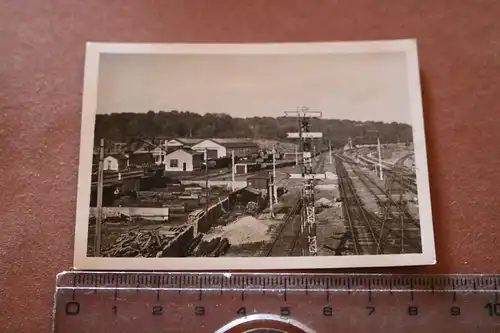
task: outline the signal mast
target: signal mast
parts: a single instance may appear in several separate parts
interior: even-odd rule
[[[318,118],[322,116],[321,112],[315,111],[309,111],[308,107],[304,107],[296,111],[286,111],[285,115],[297,115],[299,123],[299,132],[286,133],[288,138],[298,138],[300,142],[300,153],[303,157],[302,170],[302,174],[291,174],[290,178],[300,179],[304,180],[302,191],[302,198],[304,210],[302,216],[302,230],[307,232],[308,246],[307,251],[307,255],[314,256],[318,255],[315,212],[314,201],[314,187],[316,179],[325,179],[324,174],[315,174],[313,171],[312,157],[313,159],[313,148],[312,139],[319,138],[323,136],[321,132],[310,132],[311,118]]]

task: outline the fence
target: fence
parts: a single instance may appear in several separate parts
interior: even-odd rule
[[[209,186],[214,186],[225,187],[229,189],[233,188],[232,187],[232,181],[213,180],[209,180],[208,182]],[[201,181],[186,180],[183,180],[182,179],[181,184],[194,184],[198,185],[205,188],[206,182],[205,180]],[[235,181],[235,188],[236,190],[241,189],[247,186],[247,185],[246,181]]]
[[[163,221],[167,221],[169,217],[169,208],[167,207],[158,208],[140,207],[102,207],[102,218],[115,217],[122,215],[130,216],[132,218],[137,217],[150,220]],[[90,207],[90,217],[96,217],[97,213],[97,207]]]
[[[196,231],[204,233],[208,231],[213,225],[217,224],[217,220],[226,212],[234,208],[236,204],[247,205],[251,201],[256,202],[261,207],[265,206],[266,200],[259,192],[255,192],[249,191],[244,188],[230,193],[227,197],[219,201],[219,202],[208,207],[207,214],[201,214],[195,219],[190,222],[197,225]]]

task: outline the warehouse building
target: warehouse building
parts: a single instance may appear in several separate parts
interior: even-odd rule
[[[252,156],[254,154],[258,155],[259,151],[259,146],[252,141],[245,139],[240,139],[236,138],[232,139],[220,138],[216,138],[212,139],[206,139],[192,146],[192,149],[203,153],[206,151],[208,155],[208,159],[216,159],[228,156],[231,156],[233,150],[236,158]]]
[[[204,140],[203,139],[193,138],[174,138],[176,139],[166,140],[164,144],[165,150],[174,150],[180,148],[190,148],[199,143]]]
[[[184,148],[181,148],[169,153],[165,157],[165,171],[192,171],[196,170],[201,169],[204,155],[200,152]]]

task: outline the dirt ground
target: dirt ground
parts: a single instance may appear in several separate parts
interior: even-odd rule
[[[340,197],[338,186],[338,180],[334,179],[325,179],[318,182],[315,187],[315,202],[316,212],[317,234],[318,254],[326,256],[334,255],[334,250],[337,249],[345,232],[344,221],[343,219],[341,205],[335,201]],[[334,176],[331,178],[336,178],[335,164],[330,164],[328,159],[324,163],[323,171]]]
[[[351,176],[352,181],[355,188],[360,198],[363,202],[366,209],[376,213],[380,213],[380,208],[377,203],[373,195],[359,179],[351,170],[348,165],[346,168]],[[365,168],[361,168],[362,171],[367,174],[370,178],[375,179],[377,177],[374,171],[371,171]],[[383,184],[379,184],[382,188],[383,188]]]
[[[242,245],[263,242],[267,242],[271,240],[271,237],[268,232],[271,226],[280,223],[280,221],[258,219],[252,216],[243,216],[224,226],[213,227],[204,237],[203,240],[208,241],[217,237],[223,237],[228,238],[229,243],[232,245]]]

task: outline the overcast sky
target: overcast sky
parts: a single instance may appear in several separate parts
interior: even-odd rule
[[[384,121],[389,122],[396,121],[411,124],[405,58],[403,53],[316,55],[118,55],[106,54],[101,56],[99,82],[98,113],[135,112],[146,112],[150,110],[187,110],[201,114],[223,112],[235,117],[268,116],[284,116],[284,111],[294,110],[299,106],[306,106],[313,110],[323,111],[323,118]]]

